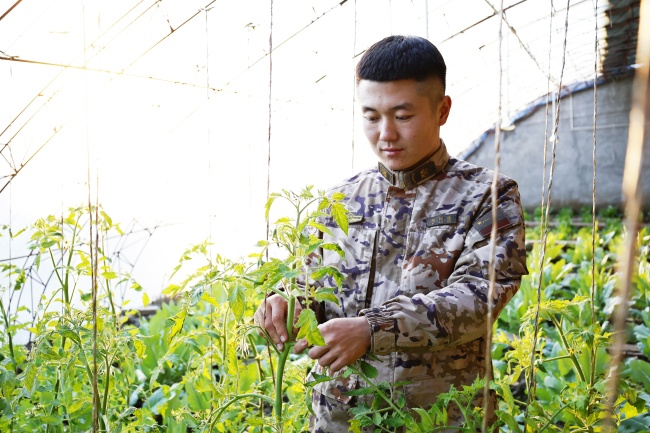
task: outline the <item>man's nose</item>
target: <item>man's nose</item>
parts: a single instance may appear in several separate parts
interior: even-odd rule
[[[380,140],[386,142],[396,141],[398,136],[396,128],[394,123],[389,119],[385,119],[381,121],[380,130]]]

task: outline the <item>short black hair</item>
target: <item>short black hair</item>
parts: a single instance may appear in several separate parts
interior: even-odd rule
[[[419,82],[432,78],[439,79],[443,87],[443,95],[446,85],[446,65],[440,52],[431,42],[424,38],[415,36],[391,35],[373,44],[362,56],[356,67],[356,81],[367,80],[381,82],[393,81],[405,79],[414,79]]]

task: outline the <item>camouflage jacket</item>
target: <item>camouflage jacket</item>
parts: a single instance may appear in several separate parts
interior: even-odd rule
[[[371,332],[371,353],[381,360],[371,362],[379,371],[378,381],[412,381],[402,388],[409,407],[427,407],[436,401],[437,395],[448,390],[450,385],[460,387],[485,374],[485,342],[492,220],[491,186],[494,172],[450,157],[443,142],[440,149],[426,162],[410,172],[392,173],[383,166],[362,172],[332,189],[345,195],[346,205],[351,214],[348,236],[331,221],[326,222],[345,251],[345,259],[330,251],[323,251],[323,263],[338,266],[345,276],[342,287],[336,291],[339,305],[329,302],[320,305],[320,320],[342,317],[366,316]],[[498,176],[498,229],[494,264],[496,279],[493,301],[494,319],[519,288],[521,276],[527,274],[523,218],[517,184],[506,176]],[[358,386],[358,378],[353,377],[317,384],[315,391],[340,403],[348,403],[351,399],[342,392]]]

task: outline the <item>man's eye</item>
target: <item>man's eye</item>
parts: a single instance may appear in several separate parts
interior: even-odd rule
[[[409,115],[404,115],[402,116],[396,116],[396,119],[402,121],[410,119],[413,116]]]
[[[365,119],[370,122],[374,122],[378,120],[378,118],[376,117],[369,116],[365,116]]]

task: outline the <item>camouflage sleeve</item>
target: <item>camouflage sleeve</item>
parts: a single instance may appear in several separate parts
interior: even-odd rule
[[[397,351],[408,352],[422,352],[440,350],[475,340],[486,333],[488,307],[489,273],[491,250],[490,240],[492,221],[491,199],[488,194],[476,215],[465,239],[462,251],[445,286],[426,293],[417,293],[411,296],[401,295],[389,300],[379,307],[362,310],[360,314],[365,315],[369,322],[372,335],[370,352],[377,355],[382,355]],[[519,288],[522,275],[528,274],[526,266],[525,231],[517,184],[509,179],[499,188],[496,249],[494,261],[496,275],[493,300],[493,321]]]

